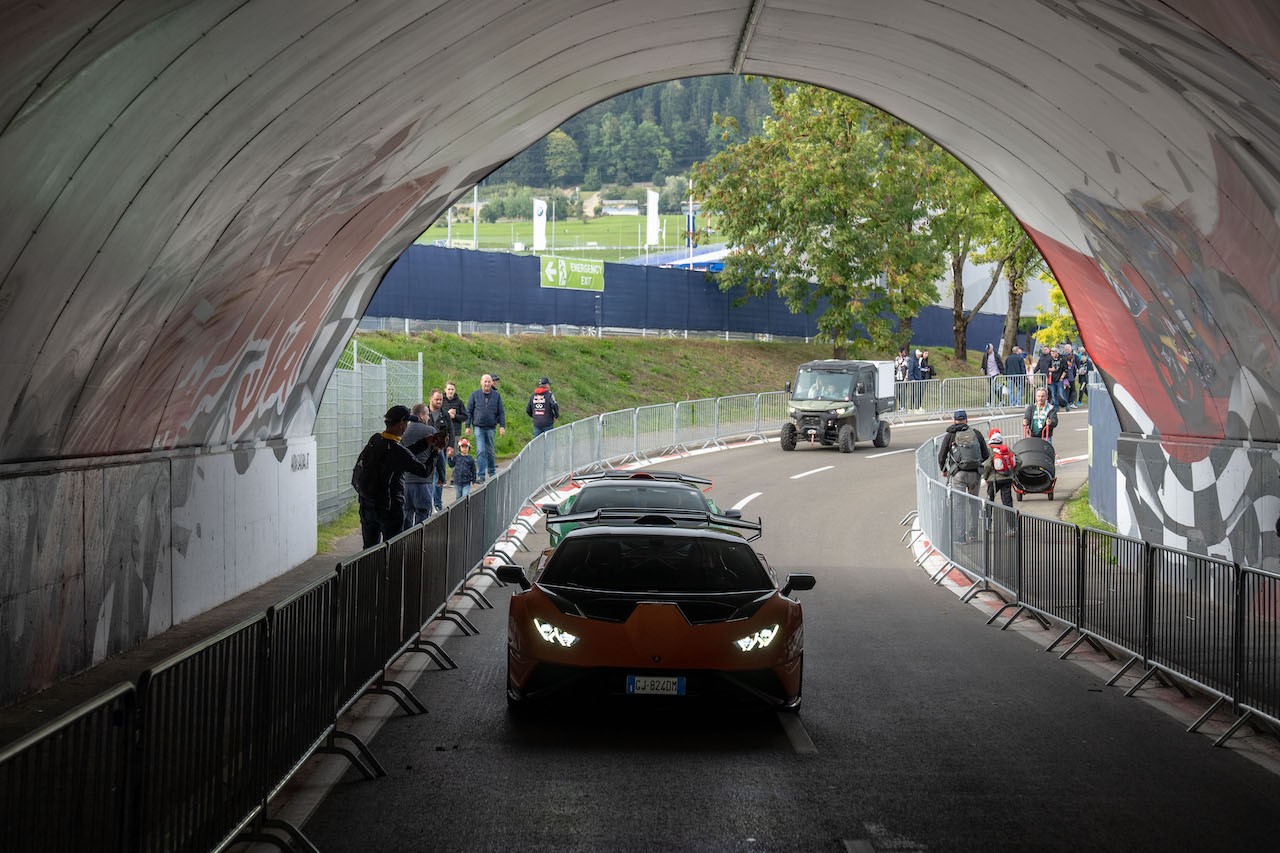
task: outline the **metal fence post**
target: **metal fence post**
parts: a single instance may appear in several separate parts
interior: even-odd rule
[[[1076,578],[1076,621],[1075,626],[1077,630],[1082,632],[1085,618],[1085,534],[1080,525],[1076,525],[1076,564],[1075,568]]]
[[[1154,580],[1155,548],[1148,544],[1146,551],[1146,558],[1144,568],[1143,616],[1142,647],[1140,652],[1144,669],[1150,669],[1150,663],[1153,639],[1154,623]]]
[[[1246,606],[1245,585],[1241,568],[1237,562],[1232,562],[1233,581],[1235,585],[1234,595],[1235,601],[1235,609],[1233,629],[1234,638],[1233,647],[1233,673],[1231,695],[1232,713],[1237,716],[1240,714],[1240,703],[1244,688],[1245,650],[1245,618]]]
[[[761,413],[762,403],[761,394],[757,394],[754,403],[754,433],[763,437],[763,433],[761,419]]]

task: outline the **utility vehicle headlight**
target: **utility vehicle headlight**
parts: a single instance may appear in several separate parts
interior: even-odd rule
[[[564,647],[571,647],[579,641],[579,637],[565,631],[550,623],[534,618],[535,630],[544,641]]]
[[[769,628],[762,629],[749,636],[734,641],[734,645],[744,652],[748,652],[768,646],[778,634],[780,626],[776,624]]]
[[[788,414],[793,416],[797,414],[797,410],[798,411],[796,407],[788,407]]]

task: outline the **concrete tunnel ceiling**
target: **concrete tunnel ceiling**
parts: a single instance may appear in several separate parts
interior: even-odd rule
[[[0,12],[0,181],[5,199],[0,225],[1,461],[114,454],[309,434],[329,373],[386,268],[448,203],[501,163],[582,109],[626,90],[667,79],[737,71],[808,81],[860,97],[911,122],[946,146],[988,182],[1028,228],[1063,283],[1090,350],[1112,383],[1126,429],[1150,436],[1280,440],[1280,295],[1276,212],[1280,197],[1280,15],[1269,0],[700,0],[483,2],[216,0],[189,3],[84,0],[51,4],[9,3]]]

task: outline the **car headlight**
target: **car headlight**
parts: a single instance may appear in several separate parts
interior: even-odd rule
[[[779,632],[779,624],[771,627],[762,629],[749,636],[734,641],[734,645],[742,651],[747,652],[766,647],[775,639]]]
[[[835,414],[842,416],[847,414],[851,411],[851,407],[843,407],[835,410]]]
[[[579,641],[579,637],[567,632],[548,622],[535,618],[534,622],[535,628],[540,637],[547,642],[565,647],[571,647]]]
[[[797,414],[797,408],[793,407],[788,407],[787,411],[789,415],[793,416]]]

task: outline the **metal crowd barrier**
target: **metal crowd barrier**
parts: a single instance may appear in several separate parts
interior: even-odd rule
[[[940,554],[944,563],[932,578],[939,583],[948,572],[959,571],[973,582],[964,599],[988,591],[1004,601],[988,624],[1013,611],[1002,630],[1025,614],[1049,629],[1051,618],[1067,627],[1048,647],[1052,652],[1072,634],[1076,638],[1059,656],[1065,659],[1084,643],[1114,659],[1117,651],[1129,658],[1107,683],[1114,684],[1128,671],[1139,666],[1141,674],[1125,695],[1132,695],[1153,678],[1186,692],[1188,685],[1214,698],[1213,704],[1188,730],[1195,731],[1224,705],[1235,715],[1231,726],[1214,743],[1219,746],[1255,717],[1280,727],[1280,576],[1215,558],[1143,542],[1136,539],[1030,515],[948,487],[938,471],[939,436],[917,450],[917,509],[903,524],[915,517],[923,549],[916,561],[922,566],[931,555]],[[1006,417],[986,423],[1008,434],[1020,434],[1021,418]],[[968,397],[952,397],[949,401],[977,409]],[[957,394],[975,394],[976,383],[966,383]]]
[[[134,684],[121,684],[0,750],[0,814],[4,814],[3,848],[14,853],[43,853],[50,850],[96,850],[112,853],[134,849],[129,784],[133,771],[136,695]]]
[[[449,603],[458,595],[490,607],[482,593],[467,586],[497,544],[507,540],[539,497],[577,472],[778,431],[785,418],[786,395],[774,392],[644,407],[568,424],[538,436],[481,489],[392,540],[344,560],[335,571],[263,612],[153,667],[135,685],[122,685],[0,750],[0,804],[6,816],[4,849],[19,851],[82,849],[133,851],[214,849],[237,839],[263,841],[282,831],[299,847],[313,849],[299,830],[267,817],[267,803],[314,752],[342,753],[366,778],[385,773],[368,747],[338,725],[343,712],[366,693],[387,693],[409,714],[424,712],[420,702],[391,676],[390,666],[405,653],[425,653],[442,669],[456,666],[444,651],[421,635],[431,621],[448,620],[467,635],[479,630]],[[1232,611],[1249,632],[1249,647],[1272,657],[1248,662],[1244,710],[1275,717],[1276,577],[1248,571],[1243,574],[1263,607]],[[937,529],[952,522],[952,494],[928,475],[924,459],[918,484],[922,524],[944,555],[954,551],[950,535]],[[1151,665],[1191,671],[1204,648],[1171,645]],[[987,555],[971,549],[968,571],[1001,582]],[[920,394],[942,396],[942,382]]]

